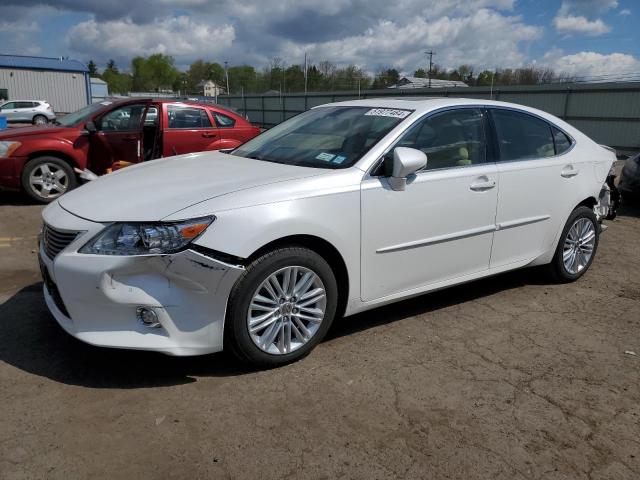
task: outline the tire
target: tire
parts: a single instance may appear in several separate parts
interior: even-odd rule
[[[599,241],[600,226],[592,209],[582,206],[573,211],[566,222],[552,261],[549,267],[552,278],[557,282],[564,283],[576,281],[589,269],[595,257]]]
[[[66,162],[60,158],[49,156],[41,156],[33,159],[27,162],[23,169],[21,180],[22,186],[25,192],[33,199],[41,203],[49,203],[77,186],[77,180],[74,172],[71,166]]]
[[[253,261],[235,284],[230,294],[225,325],[225,344],[238,359],[255,366],[272,367],[283,365],[303,358],[324,338],[335,317],[338,297],[335,275],[326,260],[313,251],[303,247],[294,246],[272,250]],[[275,280],[287,295],[273,295],[278,292],[275,284],[271,282],[275,273]],[[291,279],[295,274],[296,282],[286,281],[285,276]],[[261,316],[268,315],[264,322],[256,319]],[[254,332],[250,333],[250,321],[254,327]],[[325,312],[318,322],[321,310]],[[320,293],[319,288],[323,288],[324,296]],[[299,288],[295,292],[291,285]],[[286,341],[290,337],[288,350]],[[259,308],[250,310],[251,305]],[[306,304],[317,298],[316,302]],[[306,282],[309,289],[304,289]],[[288,299],[283,303],[282,297]],[[302,317],[315,319],[308,320]]]
[[[32,120],[32,124],[35,125],[45,125],[48,123],[48,119],[46,116],[42,115],[35,115]]]

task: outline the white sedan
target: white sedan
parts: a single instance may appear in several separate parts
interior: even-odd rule
[[[336,316],[345,316],[452,285],[527,266],[547,264],[556,281],[578,280],[593,262],[607,206],[605,181],[616,156],[559,118],[535,109],[495,101],[437,98],[431,99],[370,99],[318,106],[273,128],[230,153],[207,152],[178,156],[130,167],[101,178],[61,197],[45,209],[40,254],[46,304],[62,327],[72,335],[93,345],[158,351],[175,355],[197,355],[229,349],[242,359],[255,364],[278,365],[303,357],[321,341]]]

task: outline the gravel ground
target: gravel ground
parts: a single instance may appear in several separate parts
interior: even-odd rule
[[[336,322],[328,338],[304,361],[276,370],[249,371],[224,354],[178,359],[151,353],[102,349],[85,345],[65,334],[49,315],[43,302],[34,246],[42,207],[29,204],[18,195],[0,194],[0,479],[61,478],[314,478],[383,479],[387,478],[526,479],[638,479],[640,470],[640,211],[626,207],[603,236],[594,265],[579,282],[568,285],[550,285],[538,270],[521,270],[424,296]]]

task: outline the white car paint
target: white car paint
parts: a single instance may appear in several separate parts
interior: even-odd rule
[[[41,260],[59,289],[69,317],[59,309],[45,286],[45,298],[55,317],[68,332],[94,345],[154,350],[176,355],[189,355],[220,351],[223,347],[224,315],[229,292],[244,267],[239,263],[266,245],[285,237],[302,235],[319,238],[333,246],[344,261],[349,283],[337,285],[347,299],[346,316],[404,298],[519,267],[550,262],[569,212],[586,199],[597,199],[605,176],[616,157],[568,124],[544,112],[517,105],[481,100],[443,98],[423,100],[372,99],[331,104],[414,110],[351,168],[335,170],[292,166],[253,160],[216,152],[206,152],[169,158],[123,169],[64,195],[44,210],[44,222],[56,229],[83,232],[52,260],[40,249]],[[464,106],[503,107],[528,112],[558,126],[576,140],[574,147],[562,155],[543,159],[478,165],[418,172],[401,192],[391,189],[387,178],[370,176],[372,168],[408,127],[433,111]],[[77,253],[80,248],[111,222],[184,220],[215,214],[216,220],[193,244],[225,255],[222,261],[191,250],[172,255],[116,257]],[[138,305],[154,306],[161,312],[161,329],[150,331],[138,323],[134,312]],[[561,173],[573,169],[580,174],[566,177]]]

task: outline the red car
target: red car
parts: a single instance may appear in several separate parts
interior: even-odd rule
[[[99,175],[108,172],[115,162],[137,163],[163,157],[207,150],[233,149],[259,134],[261,130],[236,113],[216,105],[168,100],[137,98],[96,103],[61,118],[51,125],[8,129],[0,133],[0,189],[22,189],[34,199],[46,204],[78,185],[78,180],[74,168],[90,171]]]

